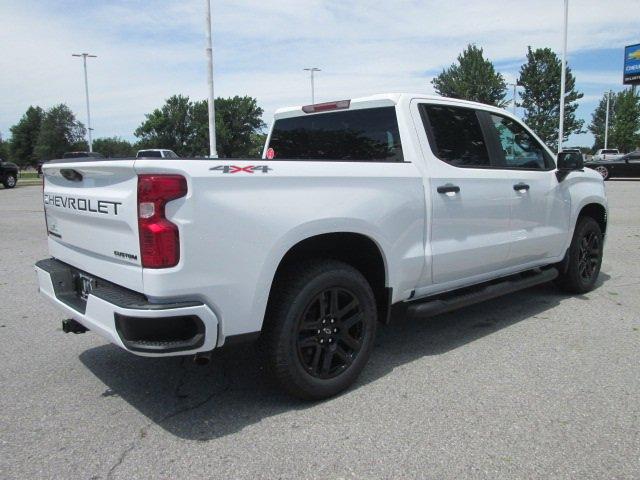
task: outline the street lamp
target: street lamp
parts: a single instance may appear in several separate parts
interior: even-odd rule
[[[98,56],[85,53],[79,54],[72,54],[72,56],[77,57],[82,57],[83,59],[84,74],[85,86],[86,102],[87,114],[87,126],[88,142],[89,152],[92,152],[92,133],[90,113],[89,98],[88,82],[87,69],[87,58],[95,58]]]
[[[609,123],[610,107],[610,103],[611,91],[610,89],[607,93],[606,111],[605,120],[605,130],[604,145],[604,149],[607,149],[608,145],[608,135]]]
[[[314,67],[310,67],[312,68],[304,68],[305,71],[309,71],[310,73],[311,89],[311,94],[312,104],[315,104],[315,96],[314,77],[314,73],[317,72],[321,71],[321,69]]]
[[[514,83],[507,83],[508,86],[512,86],[513,88],[512,107],[513,115],[516,116],[517,110],[516,102],[517,98],[517,87],[521,85],[517,82],[517,81]]]
[[[205,20],[206,26],[206,42],[207,70],[209,95],[208,102],[209,134],[210,158],[218,158],[216,142],[215,116],[214,95],[213,70],[212,41],[211,16],[211,5],[210,0],[205,0],[206,6],[206,16]]]
[[[565,92],[566,70],[567,35],[568,21],[568,0],[564,0],[564,15],[563,38],[563,44],[561,68],[560,104],[559,134],[558,141],[558,152],[562,151],[562,147],[564,132]]]

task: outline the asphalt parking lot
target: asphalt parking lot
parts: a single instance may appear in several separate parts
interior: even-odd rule
[[[640,181],[612,180],[606,184],[611,208],[605,256],[598,288],[586,296],[569,297],[546,285],[422,322],[399,321],[380,329],[373,358],[355,387],[333,400],[307,404],[285,396],[266,378],[252,348],[218,351],[208,367],[197,367],[188,359],[148,359],[135,357],[110,345],[94,334],[64,335],[60,327],[61,314],[38,295],[32,264],[47,256],[40,187],[20,187],[0,192],[0,479],[215,478],[246,479],[509,478],[640,478]]]

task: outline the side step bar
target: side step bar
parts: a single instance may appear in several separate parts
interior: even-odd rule
[[[554,280],[560,274],[556,268],[551,268],[542,271],[525,273],[513,276],[494,282],[490,282],[476,287],[472,287],[429,298],[422,301],[418,300],[408,305],[406,314],[410,318],[424,318],[434,316],[487,300]]]

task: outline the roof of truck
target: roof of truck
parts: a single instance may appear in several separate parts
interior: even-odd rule
[[[451,102],[453,104],[457,104],[466,105],[472,107],[480,107],[484,109],[494,109],[498,111],[505,112],[501,109],[490,105],[460,99],[417,93],[412,93],[405,92],[401,93],[386,93],[350,99],[350,104],[349,109],[368,108],[397,105],[403,98],[416,98],[428,100],[443,101]],[[276,110],[273,118],[284,118],[306,114],[302,111],[303,105],[298,106],[284,107]],[[340,101],[340,98],[335,101]]]

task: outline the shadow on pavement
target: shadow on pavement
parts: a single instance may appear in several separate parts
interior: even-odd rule
[[[108,387],[102,396],[119,396],[156,424],[177,437],[192,440],[205,441],[231,434],[271,416],[292,410],[309,408],[315,403],[302,402],[287,396],[269,379],[254,347],[248,346],[216,350],[209,366],[199,367],[193,364],[191,357],[153,359],[134,356],[112,345],[105,345],[82,352],[79,360]],[[552,308],[568,297],[562,294],[550,283],[426,320],[414,321],[399,319],[387,326],[380,325],[375,348],[369,363],[353,388],[359,388],[388,374],[398,367],[422,357],[440,355],[525,320],[532,320]],[[600,274],[599,285],[609,279],[608,275]]]

